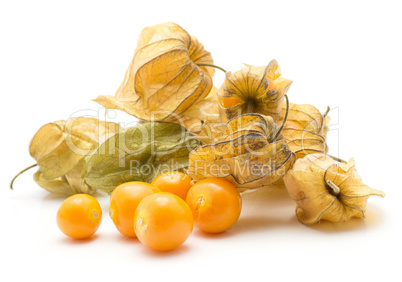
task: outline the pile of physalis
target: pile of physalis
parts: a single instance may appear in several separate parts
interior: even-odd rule
[[[283,77],[278,63],[273,59],[267,66],[246,66],[233,74],[215,65],[211,55],[196,38],[173,22],[145,28],[140,35],[135,53],[123,80],[114,96],[100,96],[93,100],[106,108],[124,111],[139,120],[136,126],[122,129],[119,124],[86,117],[78,117],[46,124],[35,135],[30,146],[30,153],[37,163],[38,170],[34,175],[35,183],[50,192],[72,195],[63,202],[57,214],[58,227],[67,235],[74,238],[88,238],[98,229],[103,213],[96,199],[89,195],[99,190],[110,195],[109,214],[119,232],[128,237],[137,237],[144,245],[159,251],[171,250],[182,244],[192,232],[194,223],[201,231],[215,233],[224,231],[237,222],[241,209],[241,193],[250,190],[285,186],[290,197],[296,201],[296,215],[300,222],[307,225],[326,220],[333,222],[344,222],[353,217],[364,217],[368,197],[373,195],[383,197],[384,193],[366,186],[357,172],[353,160],[346,162],[328,155],[326,145],[328,113],[322,114],[313,106],[290,103],[287,94],[292,82]],[[219,88],[214,87],[213,80],[215,68],[225,72],[227,77]]]

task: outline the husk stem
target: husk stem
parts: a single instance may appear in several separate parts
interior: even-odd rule
[[[248,103],[247,109],[247,113],[252,113],[254,109],[254,105],[252,103]]]
[[[16,179],[22,174],[28,170],[32,168],[37,166],[37,164],[34,164],[26,168],[21,171],[16,175],[15,175],[10,184],[10,189],[13,190],[13,184]]]
[[[202,67],[202,66],[206,67],[210,67],[218,69],[224,72],[225,74],[226,72],[226,70],[218,66],[213,64],[203,63],[196,63],[197,66]]]
[[[330,108],[328,105],[326,111],[323,115],[324,120],[327,116],[330,110]]]

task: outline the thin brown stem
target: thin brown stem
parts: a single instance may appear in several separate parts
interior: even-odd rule
[[[285,115],[283,119],[282,125],[281,126],[276,133],[275,137],[272,140],[272,142],[276,141],[276,140],[282,131],[286,123],[288,115],[289,109],[289,102],[288,97],[286,94],[284,95],[286,99],[286,110]]]
[[[252,103],[248,103],[247,109],[247,113],[252,113],[254,109],[254,105]]]
[[[224,72],[225,74],[226,72],[226,70],[220,67],[213,64],[205,63],[197,63],[195,64],[201,67],[203,66],[206,67],[212,67],[220,70]]]
[[[330,110],[330,108],[331,107],[327,106],[327,110],[326,111],[323,115],[324,120],[327,116]]]
[[[32,165],[24,169],[17,174],[12,180],[10,184],[10,189],[13,190],[13,184],[16,179],[17,178],[22,174],[28,170],[32,168],[37,166],[37,164],[33,164],[35,165]]]

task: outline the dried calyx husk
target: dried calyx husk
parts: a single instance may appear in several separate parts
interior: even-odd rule
[[[367,199],[371,196],[375,196],[384,197],[385,194],[381,191],[373,189],[362,183],[362,179],[356,170],[353,158],[347,162],[339,162],[324,154],[310,154],[303,158],[297,159],[293,167],[286,175],[283,179],[290,197],[296,201],[296,215],[300,222],[307,225],[316,223],[322,220],[327,220],[333,222],[343,222],[348,220],[353,217],[363,218],[365,214]]]
[[[222,135],[226,127],[226,123],[222,122],[219,120],[215,121],[208,121],[204,123],[203,124],[200,129],[200,131],[196,137],[200,142],[200,143],[204,145],[208,144],[212,144],[214,141],[219,139]]]
[[[177,119],[172,121],[180,124],[185,127],[189,131],[193,133],[200,133],[201,129],[204,124],[211,124],[220,123],[218,97],[216,93],[217,89],[214,85],[211,90],[207,96],[203,99],[196,103],[191,106],[186,110],[185,114],[177,116]]]
[[[189,152],[198,146],[199,142],[182,126],[176,123],[164,122],[147,122],[140,123],[133,127],[127,128],[110,138],[99,147],[95,153],[85,158],[84,168],[82,176],[83,184],[91,189],[99,189],[107,193],[111,193],[117,186],[125,182],[132,181],[141,181],[150,182],[158,175],[164,172],[177,170],[182,171],[187,169],[189,160]]]
[[[329,107],[324,115],[320,113],[320,111],[313,106],[308,104],[297,104],[289,103],[287,119],[282,133],[290,149],[295,153],[297,158],[301,158],[308,154],[317,153],[325,153],[327,148],[326,143],[326,137],[325,126],[329,119],[328,115]],[[282,124],[287,109],[284,105],[280,114],[278,124]]]
[[[90,187],[81,184],[81,176],[84,158],[94,152],[98,146],[121,129],[120,125],[116,123],[103,121],[95,118],[85,117],[70,118],[68,121],[62,120],[49,123],[42,126],[35,134],[30,144],[29,150],[30,154],[37,162],[39,169],[34,175],[35,182],[41,187],[50,192],[69,195],[80,193],[92,194],[96,191]]]
[[[272,60],[267,66],[262,67],[250,66],[248,65],[244,68],[234,73],[226,72],[226,78],[217,93],[219,97],[220,114],[222,121],[227,121],[242,114],[251,113],[256,113],[271,116],[276,123],[281,112],[284,98],[292,82],[291,80],[286,79],[281,76],[281,71],[279,65],[276,60]]]
[[[214,72],[212,56],[195,37],[191,36],[181,27],[174,23],[164,23],[144,28],[140,35],[135,53],[130,65],[127,70],[123,81],[114,96],[99,96],[94,101],[109,109],[119,109],[144,121],[170,121],[175,122],[184,119],[187,127],[192,129],[191,124],[199,127],[199,123],[218,113],[215,96],[212,79]],[[209,95],[215,100],[205,99]]]
[[[282,178],[290,168],[294,161],[294,155],[288,147],[272,117],[258,114],[244,114],[229,121],[223,131],[220,137],[216,138],[209,144],[198,147],[190,153],[190,161],[188,173],[191,178],[196,182],[208,177],[214,177],[225,178],[231,182],[241,191],[269,186]]]

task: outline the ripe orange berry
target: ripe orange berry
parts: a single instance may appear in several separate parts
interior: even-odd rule
[[[144,182],[133,181],[121,184],[114,189],[110,197],[110,203],[109,214],[119,232],[124,235],[128,237],[136,237],[133,225],[133,220],[135,211],[138,205],[142,199],[154,193],[159,192],[159,190],[152,185]]]
[[[152,181],[152,185],[153,185],[163,192],[169,192],[178,196],[185,201],[188,191],[191,187],[191,178],[187,175],[181,172],[175,171],[164,173],[158,176]]]
[[[275,83],[272,79],[267,76],[268,84],[268,89],[267,87],[266,91],[273,90],[277,90],[276,84]]]
[[[98,229],[100,225],[102,216],[102,210],[97,200],[92,196],[85,194],[77,194],[67,198],[61,205],[57,214],[57,224],[60,230],[66,235],[72,238],[79,239],[83,239],[88,238],[94,234]]]
[[[169,251],[174,249],[184,243],[191,233],[193,228],[193,217],[190,209],[184,200],[173,194],[165,192],[159,192],[151,195],[143,199],[138,206],[134,216],[134,227],[137,237],[141,243],[150,248],[157,251]]]
[[[194,219],[194,224],[200,229],[209,233],[217,233],[225,231],[236,222],[240,215],[242,203],[241,197],[235,186],[227,180],[219,178],[207,178],[194,184],[188,193],[186,201],[193,213]]]
[[[220,100],[221,106],[224,108],[228,109],[233,107],[241,103],[242,101],[242,100],[236,97],[221,97]]]
[[[285,124],[284,128],[295,129],[303,129],[303,128],[300,124],[293,121],[287,120]]]
[[[272,79],[267,76],[268,77],[266,77],[268,81],[268,86],[266,90],[265,88],[265,91],[259,95],[261,96],[268,92],[270,90],[277,90],[276,84],[275,83]]]

